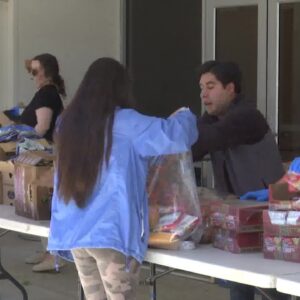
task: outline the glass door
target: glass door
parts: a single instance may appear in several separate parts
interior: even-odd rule
[[[267,101],[267,117],[272,130],[278,134],[278,142],[282,157],[285,162],[291,160],[296,156],[300,156],[300,81],[299,77],[300,63],[300,0],[293,1],[281,0],[269,0],[268,7],[268,70]]]
[[[203,26],[202,41],[203,46],[202,59],[203,62],[208,60],[215,59],[227,61],[233,61],[239,64],[243,74],[242,91],[249,101],[254,101],[258,109],[265,115],[267,114],[266,95],[266,76],[267,30],[267,0],[204,0],[202,11]],[[204,161],[201,165],[203,182],[210,187],[214,185],[213,181],[212,170],[210,162]]]
[[[203,15],[204,23],[203,43],[204,47],[203,56],[203,61],[214,59],[230,61],[234,61],[238,63],[243,74],[242,90],[248,99],[256,102],[257,107],[266,116],[266,61],[267,41],[266,37],[267,29],[267,1],[257,0],[205,0],[204,17]]]

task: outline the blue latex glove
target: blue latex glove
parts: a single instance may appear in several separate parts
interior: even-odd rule
[[[21,115],[22,111],[22,108],[18,107],[20,106],[16,106],[12,108],[8,111],[12,114],[11,115],[16,117]]]
[[[300,157],[296,157],[291,163],[289,167],[289,170],[287,171],[291,172],[300,173]]]
[[[263,189],[261,190],[251,191],[246,193],[240,197],[240,200],[255,200],[261,202],[263,202],[268,201],[269,195],[268,189]]]

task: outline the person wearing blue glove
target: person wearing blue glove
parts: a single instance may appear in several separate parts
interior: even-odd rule
[[[239,198],[242,200],[254,200],[262,202],[267,201],[268,201],[269,195],[269,193],[268,189],[260,189],[262,190],[250,191],[246,193]],[[291,163],[289,167],[288,172],[292,172],[300,174],[300,157],[296,157]]]
[[[268,201],[269,196],[269,192],[268,189],[260,189],[262,190],[251,191],[246,193],[239,198],[242,200],[255,200],[260,202],[264,202]]]
[[[198,120],[199,139],[193,147],[194,161],[201,161],[206,154],[210,155],[213,169],[215,188],[220,194],[234,194],[239,197],[251,191],[260,191],[254,196],[261,201],[267,199],[266,190],[269,184],[276,182],[284,175],[284,171],[276,141],[265,118],[255,107],[255,101],[247,102],[241,92],[241,72],[237,64],[230,62],[209,61],[200,66],[198,74],[199,84],[201,91],[200,96],[206,111]],[[254,300],[255,288],[251,286],[229,282],[231,300]]]

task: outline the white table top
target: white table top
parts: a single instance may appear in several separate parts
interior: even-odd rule
[[[276,288],[276,278],[280,275],[300,272],[300,264],[276,260],[263,259],[263,254],[259,252],[251,253],[235,254],[227,252],[214,248],[210,245],[200,245],[200,247],[194,250],[185,250],[176,251],[168,250],[159,250],[149,249],[146,256],[145,261],[185,271],[237,282],[251,285],[263,288]]]
[[[19,232],[29,234],[45,237],[48,237],[49,233],[49,221],[38,221],[15,215],[15,208],[11,206],[5,205],[0,205],[0,228]]]
[[[200,245],[200,247],[194,250],[183,250],[175,251],[171,250],[149,249],[145,258],[146,262],[152,263],[180,270],[223,279],[265,288],[276,288],[276,279],[279,278],[277,286],[278,290],[289,294],[300,295],[300,288],[298,292],[296,285],[300,283],[300,264],[282,261],[264,259],[262,253],[252,253],[234,254],[214,248],[210,245]],[[49,233],[49,221],[37,221],[15,215],[14,207],[5,205],[0,205],[0,228],[40,236],[47,237]],[[287,282],[295,287],[294,291],[285,288]]]
[[[286,293],[291,295],[300,296],[300,272],[295,274],[290,274],[284,275],[277,277],[277,280],[276,289],[280,292]],[[299,272],[300,270],[300,264],[299,266]]]

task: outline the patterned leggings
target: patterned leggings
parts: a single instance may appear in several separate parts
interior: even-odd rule
[[[127,258],[121,253],[111,249],[73,249],[72,252],[81,283],[85,294],[86,300],[135,300],[139,277],[140,264],[134,258]]]

